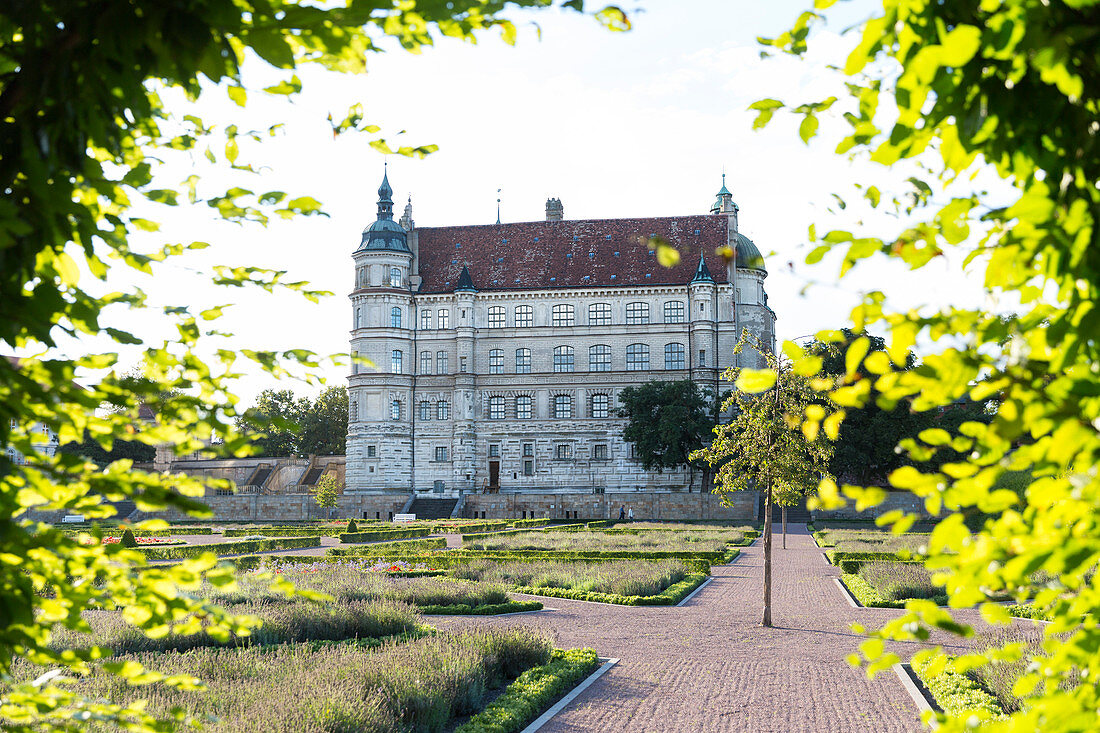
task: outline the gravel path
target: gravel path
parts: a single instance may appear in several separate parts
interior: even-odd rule
[[[857,609],[850,607],[834,582],[840,571],[822,562],[822,554],[803,524],[788,524],[788,550],[780,549],[778,533],[773,558],[773,629],[760,628],[763,553],[761,541],[746,549],[732,564],[713,568],[713,580],[683,607],[625,607],[549,598],[540,599],[552,610],[509,618],[432,617],[432,623],[442,629],[484,624],[530,625],[550,629],[562,647],[593,647],[601,656],[621,658],[620,662],[542,729],[544,733],[587,731],[750,731],[785,733],[800,731],[919,731],[919,713],[893,673],[883,673],[868,681],[864,671],[850,667],[844,658],[855,651],[861,639],[848,629],[856,621],[872,626],[900,613],[890,609]],[[901,644],[896,650],[904,660],[919,647]],[[947,647],[956,645],[951,640],[940,639]]]

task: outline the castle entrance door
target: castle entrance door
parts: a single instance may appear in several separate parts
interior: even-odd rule
[[[493,460],[489,462],[489,488],[499,488],[500,484],[500,480],[499,476],[500,472],[500,461]]]

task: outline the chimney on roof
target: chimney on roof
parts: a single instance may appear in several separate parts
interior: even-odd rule
[[[563,206],[561,200],[557,198],[548,198],[546,204],[546,221],[560,221],[564,219],[564,215]]]

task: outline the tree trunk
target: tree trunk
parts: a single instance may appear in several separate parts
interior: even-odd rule
[[[782,545],[783,549],[786,549],[787,529],[787,507],[783,506],[781,509],[782,523]]]
[[[772,528],[772,488],[769,480],[766,487],[763,536],[764,566],[763,601],[763,612],[762,627],[772,627],[771,608],[771,582]]]

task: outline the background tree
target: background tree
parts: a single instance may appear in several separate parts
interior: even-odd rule
[[[989,596],[1003,592],[1052,616],[1043,648],[1034,650],[1012,692],[1021,698],[1019,709],[993,724],[1001,731],[1072,730],[1094,727],[1100,708],[1090,671],[1100,666],[1100,599],[1094,573],[1100,552],[1100,339],[1100,196],[1096,130],[1100,127],[1100,13],[1097,3],[1027,0],[920,2],[883,0],[881,8],[846,34],[847,55],[839,98],[757,101],[759,127],[784,108],[800,118],[799,134],[805,141],[822,134],[838,153],[903,171],[910,177],[890,190],[855,186],[837,191],[845,222],[819,221],[809,230],[811,264],[829,255],[846,274],[870,258],[894,258],[918,270],[950,250],[973,282],[982,282],[990,302],[1011,302],[1017,313],[1007,315],[965,305],[897,312],[881,291],[868,292],[850,316],[854,331],[883,328],[889,345],[885,355],[869,355],[865,363],[884,408],[910,397],[916,410],[948,409],[961,400],[996,400],[996,411],[988,420],[962,422],[959,436],[930,428],[908,443],[914,465],[893,470],[890,485],[913,493],[938,521],[928,541],[931,565],[945,575],[951,608],[980,604],[984,620],[1008,623],[1006,611]],[[931,627],[969,635],[974,628],[927,601],[910,601],[907,612],[878,629],[861,647],[870,675],[898,661],[882,639],[928,639]],[[847,347],[844,378],[820,379],[836,414],[866,404],[872,380],[855,375],[870,345],[858,338]],[[790,30],[764,44],[800,56],[814,40],[812,29],[831,2],[825,0],[801,15]],[[821,505],[832,508],[854,500],[868,507],[884,498],[880,487],[843,486],[827,481],[818,488]],[[937,713],[941,731],[969,730],[981,716]],[[955,669],[962,672],[1007,653],[997,647],[968,656]],[[797,369],[813,374],[821,363],[788,344]],[[926,345],[919,368],[897,372],[918,339]],[[1027,477],[1026,490],[1001,489],[1000,481],[1008,471]],[[894,511],[885,518],[902,530],[916,517]],[[964,523],[968,511],[988,516],[974,531]],[[949,450],[955,457],[939,465],[923,462]],[[819,125],[820,116],[836,114],[838,125]],[[875,207],[901,216],[864,216]],[[921,651],[914,662],[927,662],[934,651]],[[863,220],[858,236],[846,221]]]
[[[339,487],[335,476],[330,473],[326,473],[319,479],[314,491],[315,500],[318,506],[323,509],[328,510],[328,513],[331,517],[331,509],[335,508],[338,504]]]
[[[254,446],[261,455],[273,457],[319,455],[340,455],[345,452],[348,415],[348,396],[346,387],[338,386],[325,389],[314,401],[304,397],[296,397],[292,390],[264,390],[257,398],[256,405],[237,420],[237,430],[252,433]]]
[[[301,455],[343,455],[346,451],[346,440],[348,429],[348,416],[349,402],[347,389],[343,386],[335,386],[326,389],[311,403],[309,408],[301,417],[301,432],[298,450]]]
[[[764,560],[764,578],[762,626],[771,627],[772,525],[772,505],[791,506],[816,487],[822,475],[826,475],[833,446],[815,431],[803,431],[802,422],[804,415],[825,411],[815,403],[817,397],[807,378],[782,368],[781,362],[758,344],[750,344],[772,365],[772,371],[750,371],[731,368],[722,377],[738,387],[723,405],[723,412],[732,411],[733,415],[729,421],[714,428],[715,437],[710,446],[693,454],[716,469],[714,493],[725,498],[730,492],[763,489],[765,499],[763,540]],[[835,439],[835,424],[827,428]],[[744,339],[734,352],[739,353],[745,345]]]
[[[691,459],[691,453],[702,446],[715,421],[713,397],[690,380],[666,381],[653,380],[637,387],[624,388],[618,397],[622,406],[618,413],[628,421],[623,431],[623,440],[634,444],[634,454],[646,470],[674,469],[686,465],[689,469],[689,491],[693,483],[695,464]]]
[[[65,451],[52,456],[35,453],[31,428],[41,422],[67,443],[90,437],[110,452],[116,439],[174,445],[178,455],[204,450],[232,456],[249,450],[248,440],[232,428],[239,413],[233,391],[244,361],[280,378],[303,375],[321,363],[310,351],[293,349],[278,353],[241,349],[215,327],[222,308],[195,309],[190,303],[157,304],[158,324],[176,328],[171,341],[129,332],[129,309],[146,307],[145,292],[118,292],[116,271],[157,274],[163,261],[209,245],[172,236],[151,247],[130,234],[157,232],[160,206],[191,205],[231,222],[263,225],[271,218],[322,214],[319,201],[302,192],[259,191],[263,142],[281,127],[275,111],[269,130],[240,130],[231,115],[206,121],[191,103],[214,92],[243,107],[258,94],[293,97],[303,89],[297,68],[316,64],[331,71],[361,73],[384,38],[415,52],[438,35],[469,40],[495,29],[510,43],[517,34],[504,9],[547,7],[545,0],[456,0],[446,3],[375,2],[320,5],[286,0],[260,2],[221,0],[109,0],[93,3],[0,3],[0,337],[0,348],[9,353],[50,353],[62,335],[110,346],[79,358],[0,359],[0,442],[27,457],[21,466],[0,455],[0,551],[17,562],[0,563],[0,675],[6,675],[16,656],[47,667],[89,674],[90,650],[51,648],[52,628],[85,629],[81,613],[88,607],[127,609],[125,620],[141,630],[187,631],[200,613],[203,631],[219,638],[248,624],[190,593],[205,581],[224,587],[232,584],[232,570],[208,556],[147,568],[143,553],[113,545],[86,547],[55,529],[26,520],[27,511],[78,512],[94,520],[114,515],[108,501],[134,500],[141,511],[175,510],[200,517],[210,512],[198,499],[214,481],[107,470]],[[32,730],[54,725],[80,728],[83,720],[134,731],[165,728],[140,706],[126,708],[77,696],[55,678],[38,684],[6,684],[4,716]],[[313,300],[326,295],[273,270],[216,266],[207,273],[217,286],[296,291]],[[127,385],[111,369],[122,346],[141,346],[144,384]],[[162,404],[156,424],[134,435],[131,416],[139,406],[175,389],[181,395]],[[332,119],[333,133],[374,133],[378,128],[356,106]],[[147,684],[162,678],[134,663],[115,666],[96,663],[97,670]],[[222,175],[162,181],[178,164],[190,170],[205,157]],[[376,135],[368,142],[380,152],[423,156],[432,146],[392,148]],[[593,14],[608,28],[628,28],[624,13],[610,6]],[[104,401],[126,407],[125,414],[97,411]],[[243,155],[238,138],[248,140],[255,159]],[[190,679],[170,678],[167,684],[188,686]],[[580,0],[559,3],[580,11]]]

